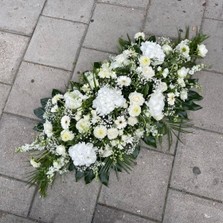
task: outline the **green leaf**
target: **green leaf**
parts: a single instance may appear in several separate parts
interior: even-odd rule
[[[149,136],[145,136],[143,139],[144,142],[148,145],[156,148],[157,147],[156,138],[154,136],[150,135]]]
[[[101,67],[102,63],[100,62],[94,62],[93,68],[95,69],[99,69]]]
[[[76,181],[78,181],[82,178],[84,177],[84,172],[82,171],[80,171],[76,169],[76,171],[75,175]]]
[[[88,184],[95,178],[95,174],[94,174],[93,170],[89,170],[85,171],[84,177],[86,185],[87,184]]]
[[[43,115],[45,111],[44,108],[40,107],[36,109],[34,109],[34,113],[38,118],[43,119]]]
[[[58,94],[62,94],[62,92],[61,91],[57,89],[53,89],[52,92],[52,97],[53,97]]]
[[[69,172],[70,171],[72,171],[76,168],[75,167],[73,163],[74,162],[71,162],[68,167]]]
[[[142,90],[144,92],[142,92],[145,98],[147,95],[148,95],[150,87],[149,88],[149,84],[145,84]]]
[[[43,123],[39,123],[33,128],[35,131],[42,132],[44,128],[43,126]]]
[[[188,101],[184,103],[183,104],[183,109],[188,110],[194,111],[198,110],[202,108],[200,105],[196,104],[192,101]]]
[[[203,99],[203,97],[196,92],[191,90],[188,92],[188,99],[191,100],[197,100],[198,101]]]
[[[156,42],[156,37],[154,36],[150,36],[148,39],[148,41],[155,42]]]
[[[102,183],[103,184],[107,186],[108,186],[110,172],[108,171],[106,172],[102,172],[99,174],[99,178]]]
[[[133,151],[132,155],[135,160],[138,156],[140,151],[140,146],[138,146],[140,145],[136,146],[134,152]]]
[[[42,107],[44,107],[44,109],[47,103],[50,98],[44,98],[40,100]]]

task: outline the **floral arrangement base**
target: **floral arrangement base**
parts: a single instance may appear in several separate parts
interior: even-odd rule
[[[17,152],[31,152],[30,164],[35,168],[29,177],[29,183],[38,185],[40,194],[45,197],[48,186],[52,184],[56,176],[73,170],[77,181],[84,177],[85,183],[89,183],[95,178],[99,179],[103,184],[108,185],[111,169],[117,173],[130,170],[135,163],[136,158],[140,151],[140,140],[144,141],[147,145],[156,147],[157,143],[162,141],[163,136],[167,134],[169,143],[171,145],[173,135],[182,130],[188,126],[188,111],[202,108],[194,102],[203,99],[194,89],[199,89],[198,79],[193,77],[194,73],[203,69],[205,64],[196,64],[196,60],[205,57],[207,50],[202,42],[208,37],[199,33],[191,39],[186,36],[173,41],[168,38],[151,36],[146,37],[144,33],[140,32],[135,34],[133,42],[128,36],[128,40],[119,39],[120,47],[120,54],[111,57],[106,61],[94,63],[93,70],[84,72],[81,77],[80,82],[71,82],[68,90],[64,93],[54,89],[51,98],[41,99],[41,107],[33,111],[41,120],[34,128],[40,132],[34,142],[17,148]]]

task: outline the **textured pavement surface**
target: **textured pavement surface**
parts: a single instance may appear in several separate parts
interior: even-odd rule
[[[0,0],[0,183],[0,223],[162,223],[223,223],[223,103],[222,99],[223,91],[223,0],[89,0]],[[65,89],[70,79],[77,80],[80,73],[91,68],[93,62],[102,60],[117,52],[117,39],[121,36],[125,37],[127,33],[131,36],[136,32],[143,31],[149,34],[164,35],[176,38],[178,28],[184,31],[186,25],[191,27],[191,35],[195,34],[197,29],[210,36],[206,42],[209,52],[205,62],[212,65],[208,70],[196,74],[203,86],[202,92],[204,99],[201,103],[204,109],[190,115],[196,126],[193,134],[182,135],[182,143],[175,143],[169,152],[165,143],[158,150],[144,149],[138,158],[137,165],[130,175],[123,173],[120,177],[119,183],[113,175],[109,187],[102,186],[97,182],[85,186],[83,182],[76,183],[73,174],[68,174],[56,180],[55,184],[48,192],[48,197],[44,199],[40,198],[36,187],[27,188],[25,173],[31,170],[27,162],[28,154],[15,154],[14,150],[18,146],[32,141],[36,134],[32,129],[37,120],[31,111],[39,105],[39,99],[49,96],[52,88]]]

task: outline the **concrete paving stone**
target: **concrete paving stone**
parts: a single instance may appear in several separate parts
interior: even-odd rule
[[[177,191],[171,190],[170,189],[168,196],[166,209],[164,217],[163,223],[222,223],[223,221],[223,205],[219,203],[214,202],[197,197],[182,193]]]
[[[45,15],[69,20],[82,22],[87,23],[89,22],[91,15],[91,11],[93,7],[94,1],[95,0],[74,0],[76,1],[70,0],[48,0],[45,7],[44,8],[43,15]]]
[[[161,0],[152,0],[150,5],[146,22],[145,32],[150,34],[154,34],[160,36],[177,37],[178,32],[176,31],[180,29],[185,32],[185,27],[190,25],[190,36],[196,34],[196,27],[200,28],[201,23],[204,10],[204,6],[205,0],[178,1],[174,0],[165,1]]]
[[[9,84],[11,84],[13,80],[19,65],[21,61],[28,42],[28,38],[26,37],[20,36],[18,35],[1,32],[0,33],[0,56],[1,60],[0,67],[0,81]]]
[[[48,222],[61,223],[61,222],[66,223],[76,222],[85,223],[90,223],[94,211],[99,190],[99,183],[95,181],[90,184],[85,185],[83,181],[75,182],[74,172],[67,174],[63,176],[58,176],[52,188],[49,188],[48,192],[48,196],[45,198],[40,198],[39,195],[36,196],[32,208],[30,216],[35,219],[36,219]]]
[[[36,29],[29,46],[25,56],[25,60],[42,64],[56,67],[61,68],[68,70],[72,70],[76,55],[78,49],[85,31],[86,25],[62,20],[54,19],[46,17],[41,17],[39,21]]]
[[[185,135],[183,139],[184,145],[182,144],[178,145],[172,177],[171,182],[171,186],[178,189],[183,190],[214,199],[223,201],[223,164],[222,166],[223,158],[223,135],[195,129],[193,134]]]
[[[1,155],[0,158],[0,173],[6,175],[16,178],[24,180],[26,179],[27,173],[33,170],[30,166],[28,162],[28,155],[23,153],[15,153],[15,149],[19,146],[21,146],[27,143],[31,143],[35,138],[35,134],[33,129],[35,122],[25,119],[10,115],[3,114],[2,118],[0,122],[0,135],[5,137],[1,137],[0,144]]]
[[[0,203],[0,210],[23,216],[27,216],[29,208],[34,192],[35,188],[33,187],[28,187],[25,183],[21,182],[11,179],[5,178],[0,176],[0,186],[1,184],[0,191],[0,198],[1,196]]]
[[[82,48],[76,65],[75,68],[74,73],[72,79],[76,81],[78,81],[81,73],[85,72],[83,71],[92,70],[93,68],[93,66],[94,62],[98,62],[103,61],[109,59],[110,53],[107,53],[94,50]]]
[[[199,104],[203,107],[202,109],[194,112],[190,112],[189,116],[194,124],[196,126],[216,131],[221,132],[223,133],[223,113],[219,111],[223,111],[223,104],[220,102],[222,97],[223,91],[222,85],[223,81],[223,75],[218,73],[206,72],[202,71],[201,73],[197,74],[196,75],[197,79],[198,77],[202,87],[202,89],[199,93],[205,98],[197,104]]]
[[[145,12],[144,10],[135,9],[127,8],[116,6],[105,4],[97,4],[94,13],[92,22],[89,27],[88,32],[85,39],[84,46],[92,48],[106,51],[111,52],[117,52],[118,40],[119,36],[124,38],[127,39],[127,33],[131,37],[133,37],[135,33],[141,30]]]
[[[99,198],[99,202],[106,205],[111,206],[132,212],[143,216],[147,216],[153,219],[161,220],[162,214],[168,183],[172,162],[172,158],[171,156],[143,149],[140,154],[137,160],[137,165],[133,167],[133,169],[130,174],[124,173],[119,173],[119,181],[117,181],[115,174],[112,174],[110,180],[109,187],[103,187]]]
[[[56,88],[61,90],[65,91],[66,87],[68,84],[70,76],[70,72],[60,70],[39,65],[36,65],[31,63],[23,62],[21,66],[16,79],[8,100],[5,110],[11,113],[17,114],[28,117],[33,118],[37,118],[33,113],[33,109],[40,107],[40,98],[46,98],[51,96],[52,89]]]
[[[99,0],[98,2],[110,3],[111,4],[115,4],[131,7],[142,8],[146,8],[149,1],[150,0],[121,0],[123,1],[115,0]]]
[[[22,0],[0,0],[0,28],[2,29],[14,31],[24,34],[29,35],[31,35],[36,24],[40,13],[44,4],[45,0],[28,0],[30,1]]]
[[[215,70],[215,71],[223,73],[223,56],[222,58],[223,52],[223,40],[222,42],[223,36],[223,21],[212,20],[208,19],[204,19],[202,30],[203,33],[209,36],[209,38],[205,41],[206,43],[206,45],[209,51],[204,61],[206,62],[206,64],[213,66],[209,69],[211,70]]]
[[[34,223],[38,221],[34,221],[20,217],[10,214],[4,213],[0,211],[0,223]]]
[[[152,221],[136,216],[130,214],[117,210],[106,207],[101,205],[97,205],[97,207],[95,211],[95,215],[92,223],[154,223],[154,221]]]
[[[206,18],[223,19],[223,1],[221,0],[208,0],[207,3],[205,12],[205,16]]]
[[[0,116],[2,113],[2,111],[5,105],[10,89],[10,86],[2,84],[0,84]]]

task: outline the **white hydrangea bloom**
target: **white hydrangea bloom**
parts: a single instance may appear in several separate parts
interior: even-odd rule
[[[205,57],[208,52],[208,51],[205,45],[203,44],[201,44],[197,46],[198,55],[202,57]]]
[[[149,101],[146,103],[149,108],[150,113],[152,117],[158,121],[162,119],[164,115],[163,112],[165,104],[164,101],[165,97],[164,96],[161,92],[153,92],[155,93],[151,94]]]
[[[66,115],[62,117],[61,120],[61,125],[63,129],[69,129],[70,123],[70,117]]]
[[[48,138],[52,137],[53,133],[52,130],[53,132],[53,128],[52,123],[47,120],[46,121],[43,125],[44,129],[44,133],[48,136],[46,137],[50,137]]]
[[[69,154],[75,166],[85,166],[89,167],[91,164],[95,163],[97,158],[96,153],[97,148],[94,148],[93,144],[89,143],[86,144],[85,142],[81,142],[75,145],[70,147],[68,151]]]
[[[113,88],[111,88],[107,86],[102,86],[104,87],[101,87],[96,98],[93,102],[93,108],[95,108],[97,113],[102,116],[107,115],[112,112],[115,108],[123,107],[125,102],[125,100],[120,90],[117,90]]]
[[[154,60],[153,64],[155,65],[162,64],[164,61],[165,55],[160,45],[154,42],[147,41],[142,43],[140,48],[143,54],[143,56],[145,56],[149,57],[149,58]]]

